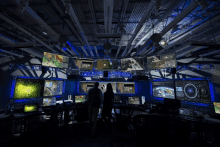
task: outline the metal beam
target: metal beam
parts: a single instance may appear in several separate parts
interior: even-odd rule
[[[75,25],[78,29],[82,37],[82,38],[84,41],[91,55],[91,56],[95,56],[94,55],[90,47],[90,45],[89,45],[84,32],[82,27],[79,21],[73,8],[71,4],[69,3],[65,3],[65,0],[62,0],[64,4],[65,5],[69,5],[70,10],[69,13],[70,17],[72,20],[76,25]]]
[[[112,22],[113,12],[114,0],[109,0],[109,14],[108,19],[109,17],[108,26],[108,33],[112,33],[111,29],[112,31]]]
[[[21,55],[8,51],[1,49],[0,50],[0,51],[5,53],[10,54],[14,56],[20,57],[24,57],[25,56]]]
[[[128,43],[122,55],[122,58],[126,53],[127,51],[130,47],[132,43],[143,26],[144,24],[149,18],[151,14],[151,13],[155,7],[155,2],[153,1],[151,1],[148,5],[144,15],[142,17],[140,21],[140,22],[135,29],[134,33]]]
[[[3,54],[0,53],[0,56],[8,57],[12,57],[4,54]]]
[[[121,45],[120,47],[119,45],[117,53],[115,57],[117,57],[121,49]]]
[[[97,54],[97,57],[99,57],[99,56],[96,46],[94,46],[96,54]]]
[[[81,47],[83,51],[86,55],[88,57],[89,56],[87,52],[84,47],[85,46],[81,46]]]

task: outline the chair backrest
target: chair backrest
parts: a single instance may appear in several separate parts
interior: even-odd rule
[[[78,105],[77,107],[76,105],[76,109],[77,115],[76,120],[80,122],[87,121],[89,120],[88,113],[88,107],[85,105]]]

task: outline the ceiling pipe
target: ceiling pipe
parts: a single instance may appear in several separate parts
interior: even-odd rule
[[[175,1],[169,8],[157,21],[154,25],[154,29],[155,28],[159,27],[160,23],[166,18],[170,15],[177,6],[179,3],[179,1]],[[136,48],[141,42],[147,38],[150,33],[153,33],[153,28],[151,27],[146,33],[146,35],[141,38],[136,44],[134,48]],[[148,42],[150,41],[146,41],[146,45]]]
[[[112,22],[113,12],[114,0],[109,0],[109,15],[108,19],[109,17],[108,24],[108,33],[112,33]]]
[[[105,33],[108,33],[108,19],[109,13],[108,9],[109,1],[108,0],[104,0],[103,2],[104,12],[104,23]]]
[[[48,45],[33,35],[18,25],[6,17],[1,14],[0,15],[1,20],[2,19],[6,22],[10,24],[24,33],[33,39],[40,43],[44,46],[50,50],[52,50],[54,52],[58,52],[52,48]]]
[[[96,46],[94,46],[96,54],[97,54],[97,57],[99,57],[99,56]]]
[[[181,51],[177,52],[176,53],[176,58],[182,57],[182,56],[186,55],[186,54],[194,51],[197,50],[204,48],[207,48],[203,46],[193,46],[195,47],[190,47]]]
[[[119,46],[117,52],[116,56],[114,57],[117,57],[121,49],[121,46]]]
[[[86,55],[88,57],[89,56],[87,52],[84,47],[85,46],[81,46],[81,47],[83,51]]]
[[[146,10],[140,21],[136,27],[134,33],[128,43],[123,53],[122,52],[122,57],[124,57],[127,51],[130,47],[137,35],[143,26],[145,22],[149,19],[150,16],[152,11],[154,10],[155,6],[155,1],[151,0],[151,1],[148,5]]]
[[[0,48],[0,52],[2,52],[15,56],[19,57],[23,57],[25,56],[21,55],[8,51],[1,49]]]
[[[179,22],[183,19],[196,8],[200,5],[199,4],[197,1],[197,3],[194,1],[192,1],[177,17],[172,21],[161,31],[160,35],[162,36],[164,35],[171,29]],[[148,45],[147,46],[148,42],[152,39],[149,38],[145,43],[139,50],[137,54],[141,54],[142,53],[147,49]]]
[[[4,54],[3,54],[0,53],[0,56],[8,57],[12,57]]]
[[[64,5],[70,6],[69,7],[69,12],[68,12],[70,16],[70,17],[75,24],[75,25],[78,29],[82,37],[82,38],[84,41],[92,57],[94,56],[94,55],[91,48],[90,49],[90,45],[89,45],[84,32],[82,27],[78,19],[74,10],[73,9],[71,4],[70,3],[66,3],[65,0],[62,0]]]

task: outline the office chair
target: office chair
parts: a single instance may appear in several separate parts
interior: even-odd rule
[[[166,138],[167,134],[166,120],[166,118],[160,116],[152,115],[135,115],[133,119],[134,124],[135,132],[136,145],[142,147],[147,141],[147,144],[151,144],[152,147],[155,146],[167,146],[167,142]]]
[[[120,107],[116,107],[114,108],[116,119],[116,127],[118,131],[122,133],[122,137],[117,138],[119,139],[113,140],[110,142],[111,146],[114,142],[120,142],[122,147],[124,144],[131,145],[132,145],[133,141],[133,139],[131,138],[124,138],[124,133],[129,132],[127,131],[131,130],[131,117],[133,113],[134,108],[130,106],[118,106]]]

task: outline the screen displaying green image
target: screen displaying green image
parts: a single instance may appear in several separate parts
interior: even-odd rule
[[[24,105],[24,112],[36,112],[37,110],[37,105],[33,104],[31,105]]]
[[[31,98],[42,97],[43,95],[43,87],[44,87],[43,85],[44,81],[43,80],[27,79],[17,79],[16,82],[14,93],[14,99],[18,99]]]

